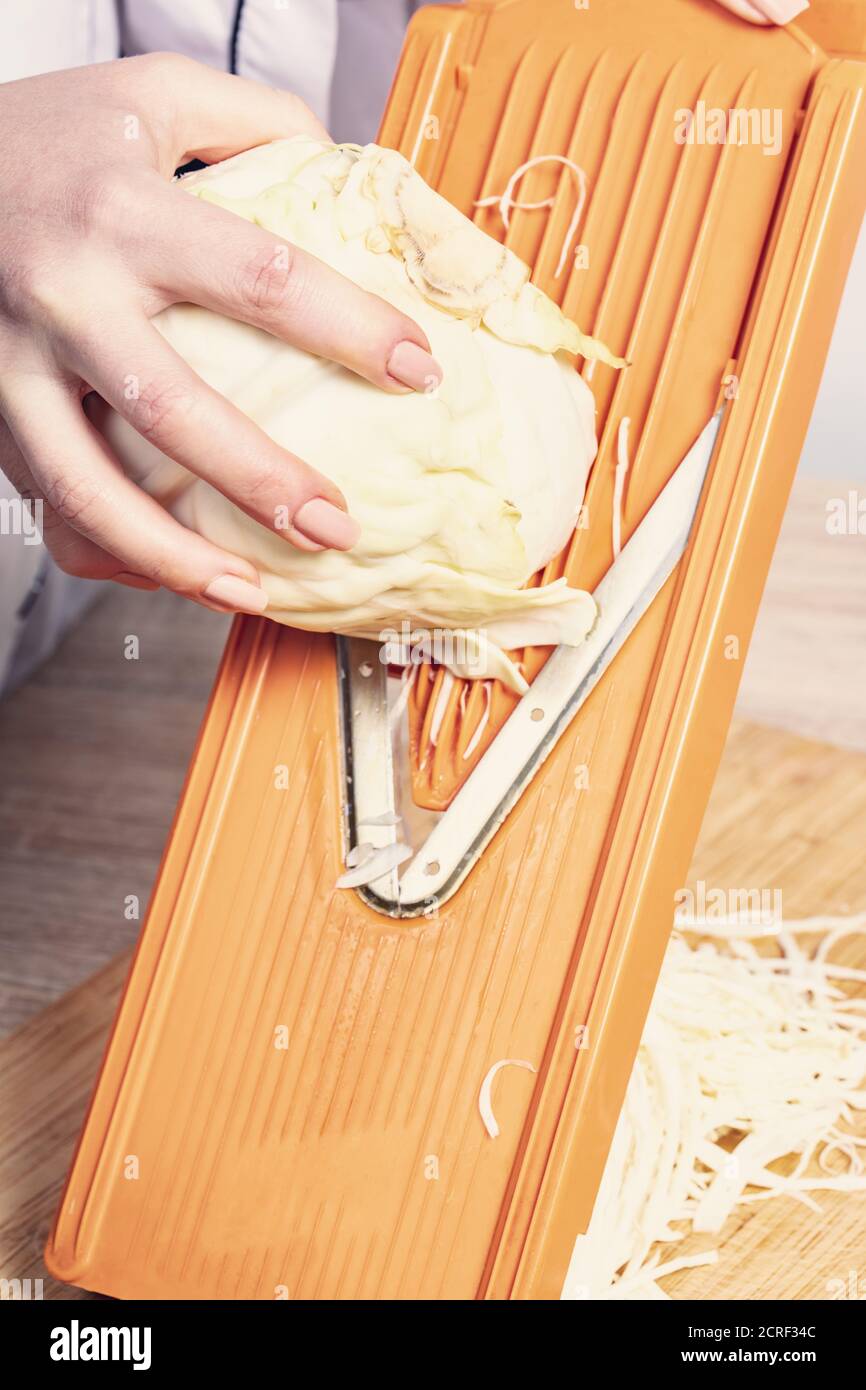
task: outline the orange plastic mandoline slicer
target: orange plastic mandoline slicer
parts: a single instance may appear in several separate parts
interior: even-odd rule
[[[579,363],[597,398],[600,447],[588,494],[589,524],[548,572],[594,590],[612,563],[611,517],[616,433],[624,416],[633,424],[623,537],[638,526],[722,400],[723,420],[687,552],[483,848],[469,846],[450,882],[423,849],[489,749],[494,770],[515,700],[495,690],[476,747],[482,691],[442,690],[443,674],[423,672],[412,691],[403,743],[386,740],[388,688],[376,649],[239,618],[227,646],[145,927],[47,1251],[48,1266],[59,1278],[123,1298],[395,1299],[558,1298],[576,1236],[585,1230],[672,922],[673,894],[683,882],[720,755],[756,610],[807,425],[866,197],[866,18],[861,0],[826,0],[785,31],[752,27],[704,0],[478,0],[419,12],[411,26],[380,136],[492,235],[503,234],[496,208],[474,209],[534,155],[566,154],[587,173],[589,197],[577,239],[588,251],[554,278],[576,191],[570,172],[549,162],[527,172],[517,196],[553,207],[514,212],[507,240],[570,315],[634,364],[623,373]],[[395,873],[362,893],[334,888],[364,814],[396,805],[421,839],[405,874],[429,875],[427,896],[406,894]],[[678,112],[767,111],[780,145],[676,142]],[[482,1124],[478,1098],[486,1075],[502,1059],[525,1059],[536,1069],[503,1067],[492,1086],[498,1138]],[[448,704],[434,747],[430,741],[431,700]],[[397,831],[383,822],[363,833],[386,845]],[[535,676],[546,654],[525,652],[524,670]]]

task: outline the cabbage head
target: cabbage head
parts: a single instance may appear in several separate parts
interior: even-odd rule
[[[161,333],[201,376],[251,417],[276,441],[328,476],[342,489],[362,536],[351,552],[302,552],[246,515],[220,493],[148,444],[112,411],[100,423],[129,475],[187,526],[254,564],[269,598],[268,617],[296,627],[382,639],[406,623],[412,632],[466,634],[474,657],[467,666],[451,660],[459,674],[500,677],[519,690],[526,684],[503,650],[524,645],[580,644],[596,619],[592,598],[560,581],[541,587],[524,586],[566,543],[577,521],[596,448],[594,397],[573,366],[575,353],[620,365],[603,346],[584,336],[530,280],[528,267],[431,189],[400,154],[375,146],[338,146],[300,137],[258,147],[183,178],[180,193],[212,202],[299,246],[412,317],[426,332],[445,379],[433,392],[389,395],[343,368],[278,340],[258,329],[190,304],[171,306],[154,320]]]

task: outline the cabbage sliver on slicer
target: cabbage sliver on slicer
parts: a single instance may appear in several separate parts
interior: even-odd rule
[[[506,241],[572,318],[631,362],[625,372],[578,362],[596,397],[600,446],[585,505],[588,523],[535,583],[562,576],[598,595],[603,618],[586,649],[514,653],[531,686],[525,697],[421,666],[399,710],[376,646],[289,630],[257,618],[234,623],[151,905],[46,1256],[57,1277],[122,1298],[556,1298],[591,1209],[726,732],[754,619],[866,202],[863,6],[828,1],[785,30],[753,28],[706,0],[476,0],[418,12],[409,30],[380,136],[489,233],[505,235],[497,199],[521,165],[543,156],[518,183],[511,212]],[[612,541],[617,440],[630,420],[630,456],[617,564]],[[359,890],[336,887],[347,863],[373,848],[396,865]],[[556,275],[578,194],[572,169],[547,157],[562,156],[585,173],[587,196],[574,241]],[[750,138],[718,140],[740,111]]]

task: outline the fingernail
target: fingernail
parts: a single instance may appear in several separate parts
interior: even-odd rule
[[[348,550],[357,542],[361,533],[359,524],[346,513],[322,498],[315,498],[303,504],[293,518],[293,526],[309,540],[328,548]]]
[[[113,576],[113,580],[128,587],[142,590],[155,591],[160,587],[158,583],[144,576],[130,572],[120,572]]]
[[[210,582],[203,591],[203,597],[234,611],[241,611],[256,614],[264,612],[268,604],[268,597],[265,590],[232,574],[219,577]]]
[[[809,8],[809,0],[756,0],[757,6],[766,16],[776,24],[783,25],[791,21],[804,11]]]
[[[407,340],[400,343],[393,349],[387,365],[389,375],[404,385],[418,392],[431,392],[439,386],[443,377],[443,371],[432,355],[413,342]]]

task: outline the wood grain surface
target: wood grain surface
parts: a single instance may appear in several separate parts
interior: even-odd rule
[[[109,961],[136,940],[230,620],[164,591],[153,594],[107,585],[106,597],[67,639],[57,654],[22,688],[0,704],[0,1034],[6,1033]],[[127,898],[138,897],[141,917],[127,916]],[[129,659],[130,637],[138,639],[138,658]]]

